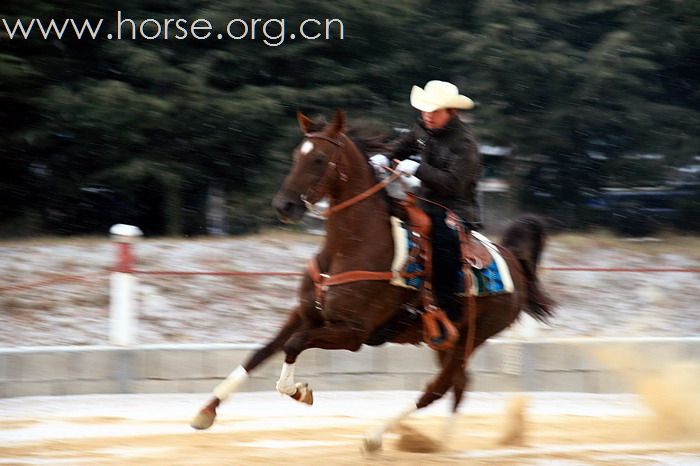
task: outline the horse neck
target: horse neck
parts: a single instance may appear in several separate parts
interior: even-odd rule
[[[355,264],[357,266],[367,267],[367,257],[376,257],[381,263],[386,254],[383,250],[388,250],[390,261],[391,247],[391,231],[388,206],[384,196],[379,192],[340,211],[334,213],[326,220],[326,246],[333,255],[340,257],[351,267]],[[347,181],[338,180],[331,205],[336,205],[357,195],[372,187],[377,181],[367,160],[347,136],[342,135],[344,147],[340,167],[347,176]]]

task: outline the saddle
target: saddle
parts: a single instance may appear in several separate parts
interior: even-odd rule
[[[409,195],[400,204],[405,215],[404,219],[412,232],[417,233],[425,266],[425,278],[421,293],[424,311],[422,318],[425,342],[434,349],[443,350],[451,348],[457,340],[459,333],[452,322],[446,315],[444,311],[435,304],[431,283],[432,271],[432,244],[431,239],[432,223],[430,217],[419,207],[415,203],[415,196]],[[445,222],[451,228],[457,230],[459,236],[464,280],[464,290],[470,290],[472,286],[472,276],[470,268],[481,270],[489,265],[492,260],[491,254],[485,246],[474,239],[472,235],[465,231],[458,216],[448,210]]]
[[[467,264],[476,269],[481,270],[490,264],[492,260],[491,254],[485,246],[462,228],[462,224],[458,216],[448,210],[445,221],[449,227],[458,231],[460,239],[461,255],[462,263]],[[415,205],[415,197],[410,195],[403,201],[401,201],[401,206],[405,214],[405,219],[409,226],[412,232],[418,233],[423,240],[421,246],[427,251],[426,255],[431,258],[432,244],[430,240],[432,228],[432,223],[430,217],[419,207]]]

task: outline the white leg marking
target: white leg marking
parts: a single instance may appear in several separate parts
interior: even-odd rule
[[[395,429],[401,421],[417,410],[415,403],[405,409],[400,413],[375,430],[366,435],[365,445],[370,451],[378,449],[381,447],[383,440],[383,435],[388,431]]]
[[[282,369],[279,380],[278,380],[276,385],[277,391],[282,394],[289,395],[293,395],[297,390],[294,380],[294,364],[283,363]]]
[[[248,379],[248,374],[242,365],[231,372],[227,378],[223,381],[214,389],[213,393],[219,400],[223,401],[233,392],[237,390],[244,381]]]

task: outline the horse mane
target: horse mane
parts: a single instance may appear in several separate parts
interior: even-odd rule
[[[392,144],[386,135],[378,132],[366,122],[358,124],[348,125],[344,133],[355,145],[368,162],[370,157],[378,153],[382,153],[388,156],[392,150]],[[386,189],[382,189],[379,194],[384,199],[390,215],[396,216],[400,216],[398,208],[391,199]],[[322,116],[313,118],[308,130],[310,132],[321,132],[328,122]],[[371,172],[377,183],[381,181],[373,168]]]
[[[361,121],[360,123],[356,123],[347,127],[345,134],[356,146],[360,152],[367,158],[375,154],[380,153],[387,155],[391,152],[392,146],[388,137],[374,128],[367,121]],[[312,132],[319,132],[326,126],[327,122],[323,117],[318,117],[313,119],[309,131]]]

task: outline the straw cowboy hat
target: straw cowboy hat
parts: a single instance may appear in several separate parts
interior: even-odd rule
[[[433,80],[426,83],[424,89],[414,85],[412,88],[410,96],[410,102],[413,107],[424,112],[431,112],[443,108],[470,109],[474,107],[474,103],[470,98],[460,94],[457,87],[453,84],[448,82],[436,80]]]

